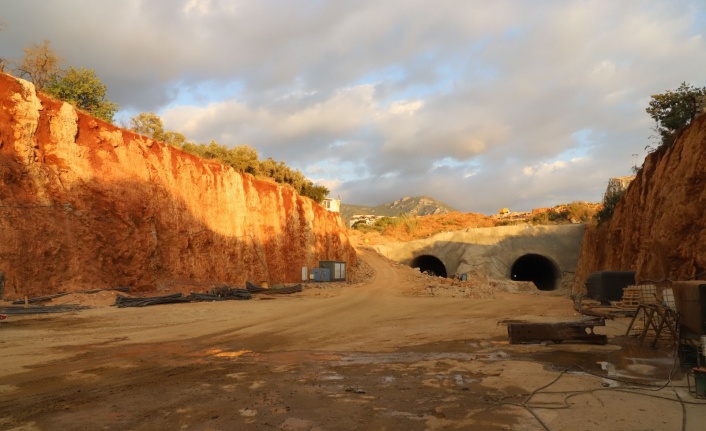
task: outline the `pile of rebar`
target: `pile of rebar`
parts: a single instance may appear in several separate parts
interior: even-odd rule
[[[0,307],[0,313],[7,315],[41,314],[69,312],[87,309],[92,307],[73,304],[62,304],[64,305],[46,306],[34,306],[12,307]]]
[[[115,305],[120,308],[131,307],[141,307],[154,305],[178,303],[235,300],[248,300],[252,298],[252,294],[245,289],[232,288],[228,286],[214,288],[208,293],[197,293],[193,292],[186,296],[181,293],[177,293],[168,295],[153,297],[131,298],[120,295],[117,295]]]
[[[120,308],[131,307],[140,307],[164,304],[232,300],[251,300],[253,294],[263,294],[267,295],[280,294],[289,294],[301,292],[303,288],[301,284],[281,287],[265,288],[246,282],[246,288],[237,288],[227,285],[213,288],[207,293],[195,293],[185,296],[181,293],[152,297],[128,297],[116,294],[115,305]],[[45,313],[72,311],[90,307],[84,307],[67,304],[62,306],[46,307],[42,306],[7,308],[0,311],[11,310],[6,314],[22,314]],[[14,301],[13,304],[33,304],[48,301],[55,298],[67,295],[69,293],[60,293],[46,296]],[[104,290],[115,290],[123,292],[130,291],[125,286],[120,288],[88,290],[74,293],[94,293]]]
[[[228,285],[217,287],[211,289],[210,294],[224,299],[239,300],[248,300],[252,298],[251,292],[247,289],[237,288],[232,287]]]
[[[135,298],[126,297],[118,294],[116,297],[115,305],[119,308],[132,307],[140,307],[163,304],[178,303],[191,302],[189,298],[184,296],[181,292],[173,294],[155,297]]]
[[[193,302],[203,302],[222,301],[226,300],[226,298],[216,295],[209,293],[199,293],[193,292],[189,295],[189,299]]]
[[[268,288],[264,288],[253,284],[253,283],[246,281],[246,288],[250,293],[255,294],[290,294],[295,293],[302,292],[303,288],[301,284],[290,286]]]

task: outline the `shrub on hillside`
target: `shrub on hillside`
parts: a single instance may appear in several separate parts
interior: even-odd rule
[[[598,211],[595,216],[596,221],[600,224],[610,219],[614,212],[615,208],[625,192],[625,189],[617,192],[606,195],[604,201],[603,208]]]

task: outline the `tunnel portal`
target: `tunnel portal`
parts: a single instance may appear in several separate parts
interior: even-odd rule
[[[538,254],[526,254],[517,259],[513,264],[511,268],[511,279],[515,281],[530,281],[534,283],[538,289],[546,291],[555,290],[557,286],[558,272],[557,266],[548,258]]]
[[[419,268],[420,272],[426,272],[432,275],[443,277],[447,277],[447,272],[445,267],[441,260],[433,256],[429,255],[422,255],[413,259],[410,266],[414,268]]]

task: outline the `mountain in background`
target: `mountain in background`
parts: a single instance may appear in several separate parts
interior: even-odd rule
[[[354,215],[374,215],[396,217],[401,215],[412,216],[419,216],[439,214],[446,214],[457,210],[444,203],[427,196],[418,196],[416,197],[404,197],[391,203],[384,204],[373,207],[347,204],[342,203],[340,209],[341,218],[346,222]]]

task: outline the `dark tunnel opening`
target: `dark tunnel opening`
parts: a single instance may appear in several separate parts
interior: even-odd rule
[[[447,277],[446,269],[443,263],[437,258],[433,256],[429,255],[423,255],[415,258],[411,262],[410,266],[414,268],[419,268],[420,272],[426,272],[432,275],[443,277]]]
[[[528,254],[522,256],[515,261],[511,268],[511,279],[517,281],[532,281],[538,289],[545,291],[555,290],[557,286],[558,272],[556,265],[549,259],[543,256],[536,254]]]

